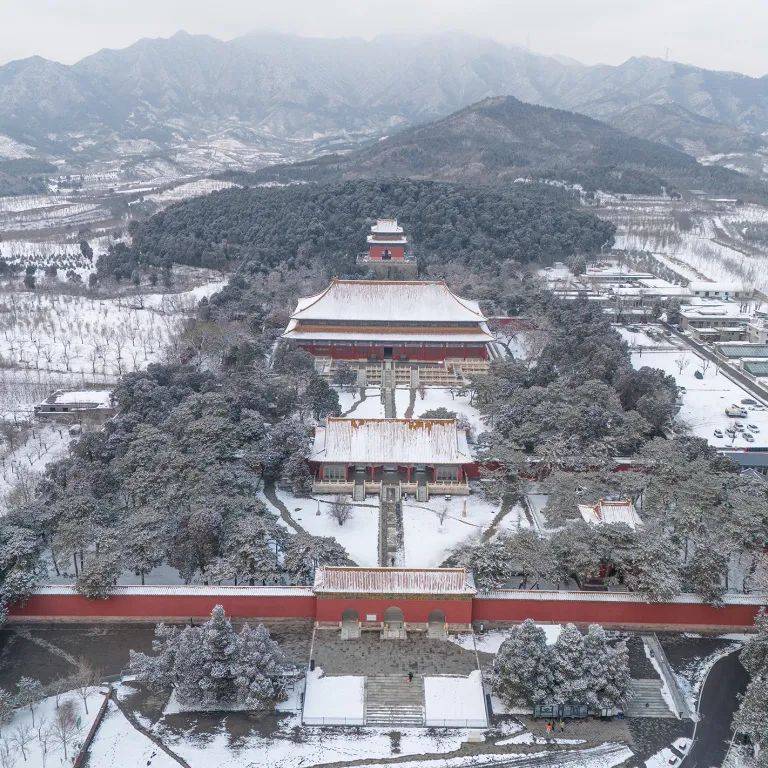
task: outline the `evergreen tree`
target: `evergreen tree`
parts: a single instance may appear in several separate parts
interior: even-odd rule
[[[567,624],[562,630],[553,648],[551,657],[553,677],[552,701],[561,704],[570,702],[579,703],[587,703],[590,696],[590,680],[586,665],[584,638],[574,624]]]
[[[285,699],[287,683],[296,678],[296,670],[288,660],[276,641],[271,639],[268,629],[262,623],[253,628],[245,624],[238,636],[239,659],[236,668],[236,681],[238,702],[254,709],[259,709]]]
[[[161,691],[170,687],[174,684],[174,672],[179,631],[177,628],[160,623],[155,626],[154,637],[152,644],[153,656],[140,652],[130,650],[130,659],[129,666],[132,673],[136,675],[137,679],[145,684],[153,691]]]
[[[553,682],[549,649],[546,644],[546,634],[531,619],[527,619],[512,631],[511,636],[502,644],[494,661],[492,673],[492,683],[494,691],[504,703],[511,707],[518,706],[522,702],[532,705],[540,704],[550,700]]]
[[[210,619],[199,628],[187,627],[181,632],[178,640],[174,671],[177,698],[184,705],[196,705],[213,706],[217,704],[229,704],[237,702],[237,672],[238,650],[237,636],[221,605],[213,609]]]
[[[626,697],[630,676],[626,646],[623,643],[613,648],[609,643],[604,629],[599,625],[591,624],[584,638],[585,673],[587,680],[587,701],[591,707],[598,710],[613,707]]]

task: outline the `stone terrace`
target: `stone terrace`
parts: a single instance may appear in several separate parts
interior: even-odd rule
[[[420,675],[459,675],[466,676],[478,668],[475,652],[466,650],[448,641],[428,638],[423,635],[410,637],[405,640],[382,640],[377,633],[363,633],[359,639],[341,641],[338,630],[318,629],[315,636],[313,654],[316,664],[328,675],[356,675],[369,676],[412,673]]]

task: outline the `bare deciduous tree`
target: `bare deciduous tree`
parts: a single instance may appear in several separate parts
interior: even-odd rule
[[[351,504],[346,497],[340,495],[336,497],[329,507],[329,514],[341,527],[352,516],[353,508]]]

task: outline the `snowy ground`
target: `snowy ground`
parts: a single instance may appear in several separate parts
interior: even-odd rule
[[[719,448],[741,448],[749,446],[756,447],[768,445],[768,407],[746,405],[748,416],[742,419],[734,419],[725,415],[725,408],[746,398],[757,400],[753,395],[727,377],[712,363],[706,364],[692,349],[669,351],[638,351],[631,354],[632,364],[636,369],[645,366],[661,369],[674,377],[678,385],[686,389],[681,395],[682,405],[677,417],[678,421],[688,426],[692,434],[704,438],[712,445]],[[727,435],[725,430],[732,427],[736,421],[743,423],[745,429],[733,438]],[[695,378],[695,371],[703,371],[703,379]],[[718,428],[723,434],[722,438],[715,437],[714,432]],[[744,438],[748,434],[753,435],[753,441],[749,442]],[[751,423],[757,430],[749,429]]]
[[[480,671],[476,670],[467,676],[428,676],[424,678],[425,700],[425,723],[430,726],[441,726],[486,727],[487,721],[483,688]]]
[[[312,671],[307,673],[304,701],[303,722],[312,725],[321,725],[325,723],[356,725],[363,725],[365,715],[365,677],[348,675],[338,676],[325,676],[321,668],[317,667]]]
[[[331,495],[323,495],[307,498],[296,497],[286,491],[278,490],[277,495],[286,506],[294,519],[311,534],[319,536],[332,536],[346,549],[352,559],[360,566],[376,566],[378,562],[378,521],[379,513],[377,497],[369,497],[364,504],[353,504],[352,517],[341,526],[328,514],[335,497]],[[321,515],[316,515],[319,508]]]
[[[662,326],[651,324],[639,326],[614,326],[617,331],[620,335],[627,343],[631,350],[644,350],[649,348],[673,350],[682,347],[684,343],[673,337],[669,337],[665,335],[665,331]],[[632,330],[632,328],[637,328],[637,330]]]
[[[0,753],[0,763],[8,768],[23,765],[33,768],[42,768],[46,766],[71,765],[71,760],[77,753],[76,745],[82,742],[88,732],[103,701],[104,693],[98,688],[91,688],[87,694],[85,705],[78,692],[71,691],[59,697],[59,708],[67,701],[71,701],[74,708],[76,724],[66,740],[67,759],[64,758],[64,745],[62,739],[58,739],[51,732],[55,722],[57,710],[55,695],[36,703],[32,711],[27,707],[15,710],[9,722],[3,724],[0,748],[8,747],[9,753],[7,760]],[[21,741],[25,742],[23,752],[21,748]]]
[[[469,396],[461,395],[450,389],[433,387],[428,387],[416,392],[416,396],[413,413],[414,417],[418,417],[426,411],[441,408],[445,408],[450,411],[456,412],[458,417],[463,417],[469,422],[472,433],[471,437],[476,438],[479,434],[487,429],[480,413],[475,406],[471,404]],[[402,415],[398,404],[398,416]]]
[[[456,413],[458,417],[467,419],[474,439],[486,429],[481,414],[470,402],[468,395],[459,395],[451,389],[436,387],[426,387],[415,391],[412,417],[417,418],[426,411],[443,408]],[[359,388],[338,390],[342,414],[350,417],[365,418],[384,418],[384,408],[379,387],[366,387],[365,392],[365,399],[361,399]],[[408,388],[400,387],[395,390],[396,414],[397,418],[405,418],[413,391]]]
[[[203,179],[184,183],[162,192],[146,195],[145,199],[150,200],[163,206],[178,202],[188,198],[207,194],[216,191],[229,188],[235,185],[231,182],[221,180],[209,179]]]
[[[480,494],[476,493],[467,496],[454,496],[449,500],[434,494],[428,502],[417,502],[409,498],[403,502],[404,551],[399,565],[410,567],[436,567],[441,565],[452,551],[461,543],[479,539],[483,531],[488,527],[499,510],[499,505],[485,500]]]
[[[7,446],[0,446],[0,517],[7,512],[8,494],[15,488],[23,489],[31,494],[38,478],[47,464],[63,457],[72,438],[66,427],[46,424],[34,427],[19,446],[12,450]]]

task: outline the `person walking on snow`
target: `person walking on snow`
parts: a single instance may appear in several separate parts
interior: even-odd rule
[[[413,679],[413,672],[409,672],[408,674],[408,678],[410,684],[411,683]]]

